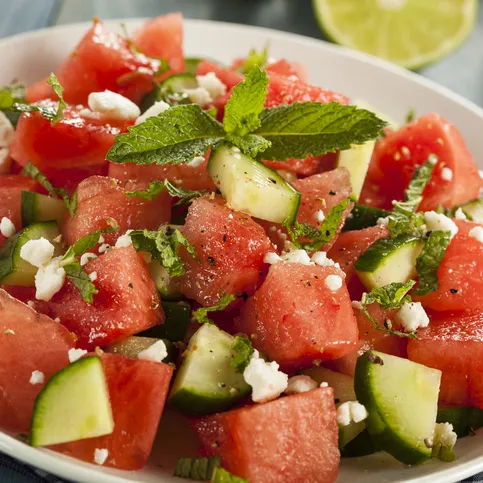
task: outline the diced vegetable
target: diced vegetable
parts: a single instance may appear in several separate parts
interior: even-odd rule
[[[67,210],[64,201],[61,199],[41,194],[25,191],[23,191],[21,200],[22,220],[23,226],[27,226],[33,223],[45,221],[50,221],[54,220],[60,223],[64,220]]]

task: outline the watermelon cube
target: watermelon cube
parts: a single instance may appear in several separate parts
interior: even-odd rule
[[[272,245],[261,226],[254,222],[250,216],[227,208],[221,196],[215,198],[203,197],[193,201],[189,209],[183,231],[188,240],[195,248],[199,263],[183,249],[180,254],[185,265],[186,274],[180,278],[180,290],[187,298],[192,299],[205,306],[213,305],[220,299],[220,292],[232,293],[238,296],[253,294],[259,286],[268,266],[263,262],[265,254],[273,249]]]
[[[289,371],[311,366],[314,362],[339,358],[354,350],[358,339],[358,328],[347,289],[343,280],[341,287],[333,291],[325,281],[329,276],[344,278],[343,272],[335,268],[284,262],[279,262],[271,268],[264,283],[242,308],[240,316],[235,325],[236,330],[250,336],[255,347],[271,359],[277,361],[283,369]]]
[[[110,354],[104,353],[101,358],[108,386],[114,422],[114,432],[108,435],[53,446],[49,448],[88,462],[94,462],[94,454],[96,449],[105,449],[109,452],[104,465],[125,470],[137,470],[142,468],[148,460],[169,389],[173,368],[166,364],[142,360],[130,359],[118,354]]]
[[[340,459],[338,447],[338,429],[332,388],[319,388],[311,391],[280,398],[274,401],[234,410],[199,419],[194,424],[195,429],[203,444],[204,449],[208,455],[219,455],[225,468],[236,475],[258,483],[290,483],[311,482],[330,483],[336,481]]]
[[[33,371],[39,371],[43,373],[45,380],[69,364],[68,350],[75,347],[75,338],[65,327],[46,316],[39,314],[33,309],[12,297],[0,288],[0,427],[7,430],[28,433],[35,399],[44,384],[32,384],[30,381]]]

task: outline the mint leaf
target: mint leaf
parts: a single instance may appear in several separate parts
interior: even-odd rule
[[[405,124],[408,124],[415,120],[416,115],[415,113],[415,109],[413,108],[411,108],[406,115],[405,120]]]
[[[418,275],[419,284],[415,291],[415,295],[425,295],[431,292],[437,291],[439,287],[438,274],[439,267],[444,257],[451,238],[451,231],[438,231],[431,232],[421,252],[416,261],[416,268]]]
[[[192,458],[184,457],[178,458],[173,475],[173,476],[181,478],[206,481],[211,479],[215,469],[221,465],[221,460],[219,456],[214,457]]]
[[[245,369],[248,365],[251,357],[254,352],[251,342],[246,336],[236,336],[231,348],[233,352],[233,357],[231,361],[231,367],[234,368],[237,373],[243,373]]]
[[[290,158],[303,159],[310,155],[320,155],[338,150],[348,149],[354,144],[362,144],[367,141],[378,137],[381,129],[387,125],[374,114],[366,110],[333,102],[326,104],[318,102],[311,102],[303,103],[297,102],[290,105],[281,105],[274,108],[265,108],[260,115],[261,126],[253,133],[263,136],[272,143],[271,147],[263,152],[263,159],[270,160],[284,160]]]
[[[332,240],[342,222],[343,213],[348,207],[350,200],[346,199],[335,205],[329,212],[322,223],[319,229],[307,223],[301,223],[296,222],[292,227],[284,223],[291,238],[292,242],[297,248],[312,252],[318,251],[324,245]],[[300,239],[308,239],[311,241],[304,241]]]
[[[192,313],[192,317],[199,323],[213,323],[208,317],[208,313],[223,310],[231,304],[235,299],[235,295],[224,292],[221,292],[219,301],[216,305],[209,307],[202,307],[196,310]]]
[[[417,168],[405,192],[405,197],[404,202],[398,204],[398,206],[404,206],[404,208],[415,212],[422,200],[422,195],[425,188],[429,182],[438,158],[430,154],[430,158],[423,164]]]
[[[260,136],[252,134],[248,134],[242,137],[235,135],[227,135],[226,140],[237,147],[243,152],[249,156],[253,158],[257,157],[259,153],[263,152],[271,146],[271,142]]]
[[[165,269],[168,273],[170,277],[178,277],[184,275],[185,271],[184,265],[177,253],[179,245],[184,246],[190,255],[197,260],[194,247],[190,244],[186,238],[178,229],[173,229],[169,224],[161,227],[158,231],[138,230],[132,231],[130,234],[134,248],[138,251],[142,251],[149,252]]]
[[[244,64],[237,69],[240,72],[244,74],[248,73],[253,67],[257,66],[262,69],[266,67],[267,63],[268,55],[268,45],[267,45],[259,52],[255,49],[251,49],[246,59],[245,60]]]
[[[211,479],[211,483],[249,483],[249,480],[242,478],[232,474],[226,470],[220,467],[214,469],[213,475]]]
[[[47,82],[53,89],[55,93],[59,99],[59,103],[57,111],[51,122],[58,122],[62,118],[63,114],[66,104],[63,98],[63,93],[64,89],[63,89],[54,73],[51,73],[48,81]]]
[[[63,199],[64,202],[69,212],[72,219],[76,215],[78,201],[77,192],[73,194],[72,198],[70,198],[66,190],[62,188],[54,188],[53,186],[47,178],[34,164],[29,161],[25,167],[22,172],[23,175],[30,177],[37,181],[49,194],[54,197]]]
[[[116,137],[114,146],[108,152],[106,158],[111,161],[118,163],[132,162],[138,164],[160,164],[188,162],[196,156],[203,156],[209,148],[215,146],[225,134],[222,125],[203,111],[199,105],[195,104],[174,106],[154,117],[148,118],[145,122],[129,128],[129,132]]]
[[[382,287],[372,289],[372,291],[368,293],[364,293],[361,300],[362,310],[364,314],[372,324],[375,330],[383,331],[387,333],[401,337],[412,338],[418,338],[414,333],[407,333],[391,329],[389,326],[380,326],[367,310],[367,306],[373,303],[378,303],[383,309],[387,310],[400,309],[404,303],[411,302],[411,298],[408,293],[416,283],[413,279],[409,281],[404,283],[395,282]]]
[[[191,202],[192,199],[203,195],[207,192],[203,190],[198,191],[186,190],[166,179],[163,181],[156,180],[151,182],[146,190],[127,192],[125,193],[129,198],[138,197],[147,200],[152,200],[158,196],[162,192],[166,190],[170,196],[180,198],[173,206],[177,206]]]
[[[226,104],[223,121],[223,125],[226,133],[243,136],[255,130],[261,126],[259,116],[263,109],[267,93],[268,78],[267,74],[255,65],[246,75],[244,80],[233,88],[231,96]]]
[[[17,82],[4,86],[0,88],[0,109],[6,116],[12,124],[12,125],[16,126],[20,113],[13,110],[13,105],[17,103],[22,104],[26,104],[25,97],[25,88],[24,84],[18,83]]]

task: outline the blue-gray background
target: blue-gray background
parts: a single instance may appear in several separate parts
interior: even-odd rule
[[[52,25],[91,20],[94,15],[104,19],[130,17],[150,17],[175,10],[182,11],[188,18],[209,19],[241,23],[267,27],[319,38],[323,38],[312,13],[311,0],[0,0],[0,37],[7,36]],[[449,88],[483,107],[483,0],[480,0],[480,13],[475,30],[467,41],[459,50],[437,63],[422,70],[421,74]],[[56,478],[48,477],[42,472],[36,473],[25,467],[17,465],[15,461],[0,454],[0,483],[37,483],[49,481],[56,482]],[[479,475],[470,481],[483,481],[483,475]],[[438,2],[440,0],[423,0]]]

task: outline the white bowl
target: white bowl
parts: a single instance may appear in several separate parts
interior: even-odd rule
[[[257,27],[197,20],[187,20],[185,26],[186,37],[185,50],[188,54],[210,57],[228,62],[235,57],[245,55],[251,47],[261,48],[268,40],[270,44],[270,55],[278,58],[283,57],[301,62],[308,66],[311,81],[315,84],[341,92],[354,99],[364,99],[376,109],[402,122],[409,108],[415,108],[418,115],[434,111],[447,118],[459,128],[473,154],[483,168],[483,110],[458,95],[419,76],[372,57],[317,40]],[[195,438],[181,417],[170,413],[164,415],[150,463],[146,469],[138,472],[124,472],[92,465],[46,450],[32,448],[0,431],[0,450],[23,461],[64,478],[85,483],[126,483],[130,482],[163,483],[182,481],[171,476],[176,457],[193,455],[197,445]],[[429,462],[417,467],[405,467],[387,455],[379,454],[357,459],[346,459],[342,462],[338,483],[351,483],[356,479],[358,483],[387,482],[450,483],[483,471],[483,432],[463,439],[456,444],[457,459],[454,463]],[[0,55],[2,62],[0,85],[18,79],[27,82],[33,82],[49,74],[56,66],[75,46],[90,25],[83,23],[46,29],[5,39],[0,42]],[[143,20],[133,19],[125,22],[130,32],[138,27]],[[111,20],[108,24],[118,29],[119,23]]]

